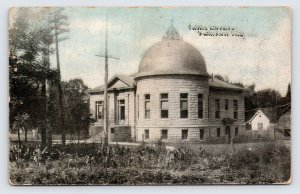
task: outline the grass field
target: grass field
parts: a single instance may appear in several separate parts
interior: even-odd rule
[[[254,144],[235,144],[233,149],[230,144],[203,145],[202,150],[200,145],[192,144],[177,144],[172,146],[178,148],[171,152],[167,150],[164,144],[160,143],[151,146],[147,145],[134,146],[122,145],[83,144],[55,145],[50,149],[46,149],[44,153],[40,153],[38,146],[33,142],[27,144],[23,144],[21,150],[17,149],[17,145],[12,144],[10,150],[10,180],[12,184],[17,185],[23,184],[36,185],[64,185],[68,184],[83,185],[98,184],[96,185],[117,184],[125,185],[182,184],[258,184],[285,183],[289,181],[290,175],[290,149],[285,142],[278,141],[276,142],[262,142]]]
[[[200,147],[208,153],[211,154],[217,154],[228,153],[233,151],[244,150],[250,150],[248,151],[258,150],[264,147],[267,144],[272,142],[250,142],[248,143],[236,143],[232,145],[230,143],[220,144],[191,144],[187,143],[173,144],[167,144],[169,145],[177,148],[180,147],[187,147],[195,151],[197,151],[201,148]],[[282,140],[278,142],[276,142],[282,144],[282,146],[287,146],[285,147],[290,148],[291,144],[292,143],[288,140]]]

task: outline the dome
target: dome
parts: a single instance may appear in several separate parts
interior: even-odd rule
[[[166,34],[163,38],[163,40],[153,45],[144,55],[139,65],[139,70],[135,77],[141,77],[155,75],[201,75],[208,76],[206,68],[206,64],[204,59],[200,52],[194,47],[188,43],[182,40],[179,35],[175,28],[171,25]]]

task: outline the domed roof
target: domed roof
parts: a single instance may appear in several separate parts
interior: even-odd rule
[[[155,75],[203,75],[208,76],[206,68],[206,64],[204,59],[200,52],[194,47],[188,43],[183,41],[176,30],[173,25],[171,25],[163,38],[163,40],[155,44],[146,52],[141,61],[139,65],[139,70],[135,77],[141,77]]]

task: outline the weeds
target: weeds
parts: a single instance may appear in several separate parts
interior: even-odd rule
[[[33,144],[24,144],[19,151],[15,146],[11,146],[10,153],[11,168],[10,173],[10,179],[13,184],[32,184],[37,185],[46,184],[50,185],[57,184],[73,184],[77,185],[96,184],[125,184],[129,185],[144,184],[193,184],[226,183],[257,184],[278,183],[287,181],[290,176],[290,150],[285,146],[275,142],[270,142],[254,150],[240,149],[234,152],[230,152],[214,155],[207,153],[201,148],[196,151],[186,146],[182,146],[176,149],[170,151],[161,142],[151,146],[144,144],[140,146],[134,147],[116,145],[86,144],[55,145],[51,148],[41,151]]]

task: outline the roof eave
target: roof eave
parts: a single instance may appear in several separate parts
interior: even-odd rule
[[[121,90],[132,89],[136,88],[133,86],[131,87],[127,87],[113,88],[108,88],[108,91]],[[94,89],[86,91],[90,94],[93,93],[104,92],[104,90],[103,89],[99,89],[97,90]]]
[[[223,89],[228,90],[241,91],[241,92],[246,90],[243,88],[235,88],[223,87],[213,86],[209,86],[209,88],[218,89],[220,89],[225,90]]]

